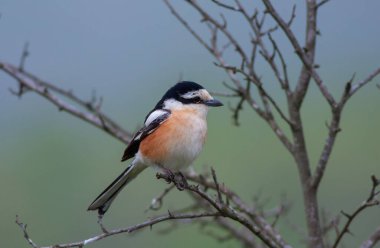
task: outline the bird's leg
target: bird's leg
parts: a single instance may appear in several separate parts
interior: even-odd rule
[[[184,175],[180,172],[175,173],[171,171],[172,170],[166,168],[162,168],[164,173],[163,174],[159,173],[156,174],[157,179],[161,179],[161,178],[165,179],[166,182],[170,184],[171,183],[172,183],[176,186],[178,190],[182,191],[188,187],[188,184],[186,179]]]
[[[157,179],[159,179],[163,178],[166,182],[170,184],[172,181],[174,184],[175,180],[175,174],[169,169],[163,167],[162,169],[164,173],[163,174],[159,173],[156,174]]]
[[[99,213],[98,217],[98,221],[97,221],[100,227],[103,232],[104,233],[108,233],[108,231],[103,224],[102,219],[103,221],[103,217],[104,215]]]
[[[177,172],[175,175],[175,184],[178,190],[182,191],[183,190],[187,188],[188,187],[188,183],[185,176],[181,173],[183,172]]]

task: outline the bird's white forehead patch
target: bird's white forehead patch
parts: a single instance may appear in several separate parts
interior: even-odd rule
[[[203,89],[202,89],[198,91],[199,93],[200,98],[203,100],[210,100],[214,98],[209,94],[209,92],[207,90]]]
[[[198,97],[203,100],[209,100],[214,98],[209,94],[207,90],[203,89],[199,89],[201,90],[191,91],[186,93],[180,96],[183,98],[187,99],[191,99],[197,97]]]
[[[187,99],[191,99],[199,96],[199,91],[197,90],[195,91],[191,91],[181,95],[182,98]]]

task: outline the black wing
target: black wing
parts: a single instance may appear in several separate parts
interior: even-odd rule
[[[153,120],[149,123],[140,129],[133,137],[131,141],[125,150],[122,158],[121,161],[124,161],[129,159],[135,156],[135,155],[138,151],[139,147],[141,141],[150,134],[154,132],[163,122],[165,122],[170,115],[171,114],[169,110],[159,110],[157,111],[162,111],[163,113],[159,115]],[[146,121],[152,113],[154,115],[154,111],[147,116]]]

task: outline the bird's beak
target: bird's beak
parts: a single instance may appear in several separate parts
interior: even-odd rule
[[[204,101],[204,104],[211,107],[216,107],[223,106],[222,102],[221,102],[218,100],[214,98],[209,100]]]

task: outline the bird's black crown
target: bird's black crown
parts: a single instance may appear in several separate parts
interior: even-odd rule
[[[195,97],[190,99],[186,99],[180,96],[192,91],[196,91],[204,88],[200,85],[194,82],[188,81],[183,81],[176,84],[168,90],[157,104],[154,109],[159,109],[163,107],[164,101],[170,99],[174,99],[184,104],[199,103],[201,99],[199,97]]]

